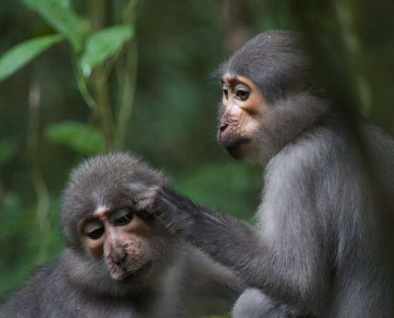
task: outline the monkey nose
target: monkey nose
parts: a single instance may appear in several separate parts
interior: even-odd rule
[[[228,124],[226,123],[220,123],[219,128],[220,132],[223,132],[228,126]]]
[[[115,250],[111,255],[111,259],[116,265],[120,266],[125,261],[126,257],[126,253],[122,250],[118,249],[120,250]]]

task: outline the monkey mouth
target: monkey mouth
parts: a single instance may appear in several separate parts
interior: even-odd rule
[[[239,138],[228,140],[220,140],[220,141],[222,145],[227,151],[230,155],[236,159],[240,159],[243,157],[241,149],[243,145],[246,145],[251,143],[251,138],[241,137]]]
[[[121,269],[117,271],[113,272],[111,272],[111,276],[116,280],[127,281],[143,278],[147,276],[151,269],[153,265],[153,261],[149,261],[143,265],[139,268],[134,270],[126,269]]]
[[[121,281],[126,281],[142,278],[146,276],[150,271],[153,265],[153,261],[149,261],[137,269],[132,269],[118,267],[118,268],[111,267],[110,270],[111,277],[116,280]]]

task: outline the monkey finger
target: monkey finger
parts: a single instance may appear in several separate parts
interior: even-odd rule
[[[139,192],[140,193],[134,193],[133,196],[134,208],[138,211],[143,211],[149,214],[153,214],[157,209],[157,205],[156,203],[157,199],[158,187],[155,186]]]
[[[128,185],[128,190],[130,191],[130,195],[133,197],[137,197],[141,195],[146,191],[150,189],[152,186],[145,183],[139,182],[134,182],[129,184]]]

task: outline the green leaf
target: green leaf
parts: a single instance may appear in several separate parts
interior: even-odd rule
[[[83,35],[81,31],[81,22],[79,18],[73,10],[70,5],[69,1],[59,0],[23,0],[24,3],[39,14],[46,21],[54,28],[68,39],[76,52],[80,52],[82,48],[83,40]]]
[[[87,39],[85,52],[83,54],[80,61],[80,66],[82,71],[85,76],[89,76],[93,68],[98,65],[102,63],[111,56],[118,51],[127,40],[131,40],[133,36],[133,28],[129,26],[123,25],[121,26],[115,26],[103,29],[97,32],[91,36]]]
[[[54,124],[48,127],[46,131],[46,137],[53,142],[57,144],[64,145],[74,150],[83,154],[93,154],[105,151],[105,141],[104,137],[100,131],[89,125],[82,123],[70,121],[65,121],[58,123]]]
[[[49,36],[46,36],[29,40],[17,45],[4,54],[0,59],[0,82],[2,81],[11,75],[45,50],[63,39],[62,35],[53,35]]]
[[[15,152],[16,150],[16,143],[14,139],[10,138],[3,138],[5,139],[0,139],[0,166],[9,160]]]

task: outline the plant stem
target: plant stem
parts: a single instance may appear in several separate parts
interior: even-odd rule
[[[84,100],[91,110],[95,111],[97,108],[97,104],[93,97],[92,97],[90,93],[83,75],[79,69],[74,55],[73,62],[73,66],[74,74],[77,84],[79,90]]]
[[[93,71],[93,84],[96,95],[97,109],[98,114],[101,124],[101,129],[105,138],[107,151],[113,149],[116,134],[113,116],[109,94],[108,79],[109,74],[106,70],[104,65],[100,65]],[[92,22],[93,31],[99,30],[105,27],[106,22],[107,0],[90,0],[91,24]]]
[[[117,73],[118,81],[120,84],[120,97],[118,102],[119,104],[117,119],[118,129],[117,148],[122,149],[125,147],[126,138],[128,125],[133,111],[136,83],[138,59],[138,49],[136,40],[134,39],[132,43],[126,51],[125,49],[125,60],[126,68],[117,67]],[[123,22],[132,26],[135,26],[136,6],[139,0],[131,0],[127,6],[125,13],[121,12],[119,16],[123,17]],[[118,7],[118,11],[123,9]]]
[[[40,95],[41,91],[38,83],[35,80],[31,85],[29,91],[29,120],[27,140],[28,164],[37,198],[37,207],[36,216],[41,236],[38,254],[36,261],[39,264],[43,263],[46,259],[47,255],[50,236],[49,205],[49,196],[46,184],[39,167],[37,155],[38,141],[39,116],[40,108]]]

